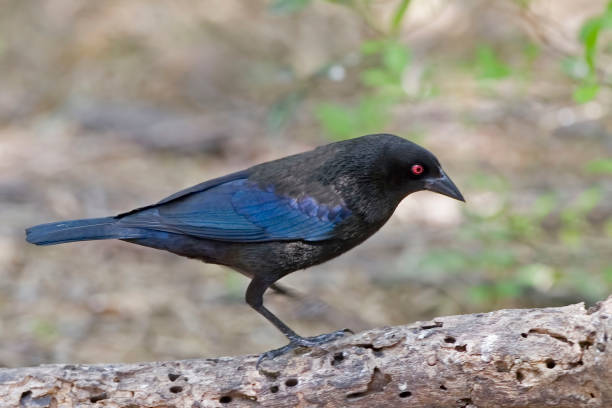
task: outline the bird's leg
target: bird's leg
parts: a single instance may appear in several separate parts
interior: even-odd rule
[[[281,355],[298,347],[310,347],[317,346],[344,336],[348,333],[353,333],[347,329],[339,330],[334,332],[311,337],[302,337],[295,332],[285,324],[263,305],[263,295],[266,290],[271,284],[255,277],[250,283],[245,296],[246,302],[254,309],[269,321],[290,340],[289,344],[283,347],[266,352],[261,355],[257,363],[257,367],[264,359],[273,359]]]

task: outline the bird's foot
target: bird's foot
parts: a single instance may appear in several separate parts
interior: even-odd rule
[[[311,337],[303,337],[299,336],[291,339],[289,344],[280,348],[271,350],[264,353],[260,356],[256,364],[258,370],[261,363],[266,360],[272,360],[292,350],[303,347],[307,348],[319,346],[353,333],[350,329],[342,329],[334,332]]]

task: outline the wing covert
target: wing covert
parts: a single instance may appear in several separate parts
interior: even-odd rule
[[[263,189],[244,178],[227,182],[202,191],[197,191],[182,197],[167,201],[122,218],[121,223],[127,226],[133,226],[189,235],[207,239],[235,242],[259,242],[279,240],[295,240],[318,241],[332,238],[335,226],[350,215],[350,211],[341,205],[330,206],[319,203],[312,197],[293,198],[276,194],[273,188]]]

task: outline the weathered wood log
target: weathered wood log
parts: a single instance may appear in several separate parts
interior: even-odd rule
[[[130,407],[507,407],[612,407],[612,296],[588,311],[580,304],[557,308],[518,310],[502,310],[490,313],[445,317],[404,326],[376,329],[341,339],[317,349],[305,350],[262,363],[259,371],[255,368],[256,356],[131,364],[77,365],[48,365],[30,368],[0,369],[0,406],[5,407],[64,407],[79,406]]]

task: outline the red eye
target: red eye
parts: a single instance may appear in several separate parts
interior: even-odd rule
[[[419,164],[416,164],[411,167],[411,170],[414,175],[420,175],[424,172],[424,168],[423,166]]]

